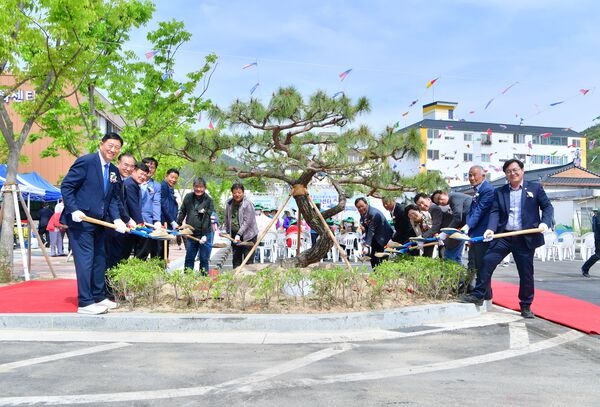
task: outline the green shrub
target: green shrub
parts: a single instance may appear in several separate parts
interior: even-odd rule
[[[141,260],[136,258],[131,258],[120,263],[108,271],[109,281],[116,294],[124,295],[129,304],[133,308],[138,300],[144,298],[150,301],[151,305],[155,305],[158,301],[158,297],[166,276],[165,273],[165,263],[160,259]]]

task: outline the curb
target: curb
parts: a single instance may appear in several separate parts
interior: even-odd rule
[[[407,307],[380,311],[348,313],[314,314],[167,314],[117,313],[91,316],[75,314],[0,314],[0,329],[24,329],[78,331],[157,332],[222,332],[243,331],[292,332],[349,330],[364,329],[398,329],[423,325],[435,322],[459,320],[476,316],[485,311],[471,304],[449,303]]]

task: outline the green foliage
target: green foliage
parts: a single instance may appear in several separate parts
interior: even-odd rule
[[[427,257],[402,256],[397,261],[388,261],[384,262],[378,267],[387,270],[386,273],[396,273],[399,278],[403,279],[407,289],[419,296],[432,299],[446,300],[459,293],[460,283],[469,282],[473,279],[473,271],[467,269],[458,263],[441,259],[434,259]]]
[[[588,142],[588,146],[582,146],[583,149],[589,147],[589,141],[595,140],[594,148],[587,150],[587,169],[596,173],[600,173],[600,160],[598,157],[600,154],[600,123],[587,129],[583,132]]]
[[[116,266],[108,270],[109,279],[116,293],[123,294],[133,308],[141,297],[150,300],[152,304],[156,304],[159,292],[166,278],[164,261],[160,259],[142,260],[135,258],[131,258],[120,263]]]
[[[279,292],[283,285],[280,273],[277,273],[274,269],[267,267],[257,272],[253,277],[251,281],[255,298],[261,303],[263,307],[268,308],[269,305],[273,296]]]
[[[0,247],[0,283],[9,283],[12,279],[12,269],[9,255],[5,249]],[[12,250],[10,255],[12,257]]]

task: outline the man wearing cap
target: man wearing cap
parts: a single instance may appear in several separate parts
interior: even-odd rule
[[[600,223],[599,208],[593,208],[593,215],[591,220],[592,228],[594,235],[595,247],[595,251],[586,261],[581,268],[581,272],[583,276],[590,279],[589,270],[600,258]]]

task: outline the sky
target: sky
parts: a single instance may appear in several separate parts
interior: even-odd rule
[[[215,0],[155,0],[156,10],[153,21],[142,29],[134,32],[127,47],[139,53],[141,60],[150,47],[145,34],[155,28],[158,21],[180,20],[194,37],[179,49],[173,78],[184,78],[187,71],[199,69],[208,53],[215,52],[219,61],[205,96],[224,109],[237,99],[246,100],[255,97],[267,103],[271,94],[280,87],[294,86],[306,97],[320,89],[332,95],[340,91],[353,100],[363,96],[371,102],[371,112],[361,117],[351,125],[368,124],[376,133],[398,122],[402,128],[422,119],[422,105],[437,101],[456,102],[455,119],[471,121],[570,128],[580,132],[600,122],[600,86],[600,2],[596,0],[364,0],[329,1]],[[208,119],[202,119],[197,127],[208,127]],[[437,77],[435,84],[427,89],[426,84]],[[339,74],[350,69],[342,81]],[[257,64],[245,69],[241,68],[253,62]]]

